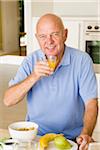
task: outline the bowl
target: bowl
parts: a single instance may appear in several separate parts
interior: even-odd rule
[[[15,122],[9,125],[8,127],[9,133],[12,138],[17,140],[20,141],[24,142],[33,141],[31,140],[35,139],[36,136],[38,131],[38,124],[34,123],[36,122],[21,121],[22,122]]]

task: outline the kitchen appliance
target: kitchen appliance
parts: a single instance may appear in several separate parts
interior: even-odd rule
[[[85,35],[84,34],[85,38],[84,36],[85,41],[85,47],[84,47],[86,52],[89,54],[93,61],[94,67],[94,69],[96,73],[100,73],[100,22],[98,21],[93,21],[89,22],[85,22],[84,25],[84,29],[85,33],[84,31]]]

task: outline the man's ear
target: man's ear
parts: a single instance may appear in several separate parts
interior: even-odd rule
[[[68,28],[64,29],[64,43],[66,41],[68,34],[68,29],[66,29]]]

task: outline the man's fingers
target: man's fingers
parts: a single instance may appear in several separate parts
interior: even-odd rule
[[[91,138],[89,135],[82,135],[76,138],[77,143],[79,146],[79,150],[88,150],[89,143],[92,142],[93,142],[92,136]]]
[[[76,140],[79,145],[81,144],[83,139],[81,138],[83,137],[78,137]]]
[[[45,65],[49,66],[48,62],[46,61],[39,61],[35,64],[40,65]]]
[[[44,76],[48,76],[52,74],[53,73],[52,68],[51,70],[47,62],[42,61],[38,61],[40,62],[37,62],[35,66],[34,71],[37,75],[41,77]]]
[[[79,150],[88,150],[88,148],[89,144],[85,144],[87,145],[80,145]]]
[[[47,70],[43,71],[44,70],[39,70],[38,73],[40,76],[50,76],[48,75],[52,74],[52,72]]]
[[[79,148],[79,150],[86,150],[86,148],[88,145],[86,140],[83,140]]]

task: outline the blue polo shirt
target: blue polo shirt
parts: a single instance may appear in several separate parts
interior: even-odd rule
[[[65,46],[65,50],[64,55],[59,65],[53,74],[47,77],[43,77],[38,81],[33,86],[30,90],[27,95],[27,120],[30,121],[34,121],[39,124],[39,129],[38,134],[41,135],[52,132],[53,133],[62,133],[67,137],[65,138],[74,139],[79,135],[82,129],[83,125],[83,118],[85,107],[85,103],[91,99],[96,98],[97,96],[97,89],[95,73],[94,73],[91,59],[88,54],[79,50],[74,49],[70,47]],[[19,69],[16,75],[10,82],[10,86],[15,84],[18,83],[26,78],[31,74],[34,69],[34,64],[35,64],[37,60],[43,60],[45,56],[41,50],[39,50],[26,57]]]

